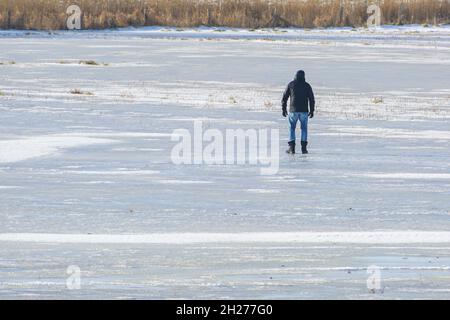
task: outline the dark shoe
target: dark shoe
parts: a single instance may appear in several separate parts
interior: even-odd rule
[[[287,152],[285,153],[291,154],[295,154],[295,141],[292,141],[288,143],[289,147],[289,149],[285,151]]]
[[[308,142],[304,141],[301,142],[302,150],[302,154],[308,154],[307,148]]]

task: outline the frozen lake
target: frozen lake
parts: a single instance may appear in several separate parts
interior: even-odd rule
[[[290,30],[261,32],[201,29],[180,31],[155,29],[70,33],[0,32],[0,298],[126,298],[130,299],[187,298],[282,298],[286,299],[335,298],[383,299],[388,298],[450,298],[450,28],[402,28],[398,29],[309,31]],[[193,130],[193,120],[202,120],[204,127],[218,129],[280,129],[280,165],[278,175],[261,176],[259,165],[176,165],[171,161],[172,131],[182,128]],[[303,69],[316,94],[317,115],[310,123],[310,155],[286,155],[287,125],[280,108],[282,91],[298,69]],[[66,285],[68,266],[78,266],[81,272],[81,289],[69,290]],[[370,293],[366,283],[372,266],[379,266],[381,289]],[[98,64],[79,63],[91,60]]]

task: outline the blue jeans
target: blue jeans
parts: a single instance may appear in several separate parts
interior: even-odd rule
[[[290,133],[289,138],[289,142],[295,141],[296,139],[295,133],[297,122],[300,121],[301,127],[301,141],[305,142],[307,141],[308,129],[307,130],[308,124],[308,113],[306,112],[295,112],[293,113],[289,113],[288,117]]]

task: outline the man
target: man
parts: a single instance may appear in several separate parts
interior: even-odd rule
[[[298,71],[294,80],[288,84],[282,99],[283,118],[288,116],[290,133],[288,142],[289,148],[286,152],[290,154],[295,154],[296,137],[295,133],[297,122],[300,121],[301,127],[301,138],[302,154],[307,154],[308,136],[308,118],[314,118],[315,100],[312,88],[305,80],[305,72],[301,70]],[[287,110],[287,102],[290,97],[290,103],[289,114]]]

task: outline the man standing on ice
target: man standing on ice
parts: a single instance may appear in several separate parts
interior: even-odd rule
[[[301,138],[302,154],[307,154],[308,122],[308,118],[314,118],[315,102],[314,94],[311,85],[305,81],[305,72],[301,70],[298,71],[294,80],[289,83],[283,95],[282,102],[283,118],[288,116],[290,133],[289,136],[289,143],[288,141],[289,148],[286,152],[290,154],[295,154],[296,137],[295,133],[297,122],[299,121],[301,125]],[[290,103],[289,114],[287,110],[287,102],[290,97]]]

